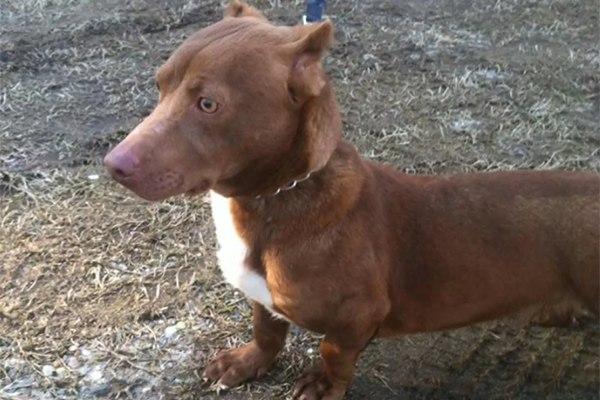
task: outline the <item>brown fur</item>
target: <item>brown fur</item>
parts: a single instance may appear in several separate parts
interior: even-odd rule
[[[341,399],[351,379],[357,357],[373,337],[453,328],[529,310],[549,310],[567,303],[585,307],[597,317],[599,308],[600,176],[584,172],[506,172],[444,176],[409,176],[382,165],[362,160],[353,147],[341,139],[341,122],[335,97],[320,62],[333,37],[330,22],[307,26],[274,27],[258,11],[238,1],[227,9],[225,19],[191,36],[157,72],[161,100],[152,114],[106,157],[106,163],[113,176],[141,196],[155,200],[186,192],[195,193],[210,188],[233,199],[232,210],[238,232],[250,246],[249,265],[266,278],[276,311],[302,327],[325,334],[321,348],[321,362],[297,381],[294,399]],[[205,376],[229,386],[264,374],[284,344],[288,323],[274,318],[260,304],[254,304],[254,340],[247,346],[221,353],[206,369]],[[276,196],[269,195],[277,188],[311,170],[313,177]],[[212,115],[198,110],[198,99],[207,96],[220,104]]]

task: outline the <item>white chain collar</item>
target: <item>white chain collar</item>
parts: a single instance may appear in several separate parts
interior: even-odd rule
[[[297,184],[306,180],[310,178],[312,174],[312,172],[308,172],[308,173],[300,178],[293,180],[289,182],[272,193],[267,195],[257,195],[256,198],[260,198],[266,196],[275,196],[281,193],[281,192],[290,190],[297,186]]]

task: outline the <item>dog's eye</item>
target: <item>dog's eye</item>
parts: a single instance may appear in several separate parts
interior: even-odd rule
[[[218,103],[212,100],[213,99],[205,98],[204,97],[199,99],[198,104],[199,108],[203,111],[207,113],[213,113],[217,111],[218,107]]]

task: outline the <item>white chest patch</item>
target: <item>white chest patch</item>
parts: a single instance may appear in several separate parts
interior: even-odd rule
[[[235,227],[233,217],[231,211],[231,200],[211,191],[210,193],[212,212],[219,249],[217,255],[219,266],[226,281],[244,293],[248,298],[261,304],[278,317],[284,317],[272,311],[273,301],[265,279],[249,267],[247,260],[249,250],[247,245],[237,231]]]

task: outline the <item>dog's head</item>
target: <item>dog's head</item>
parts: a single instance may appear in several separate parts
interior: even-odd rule
[[[333,40],[331,22],[293,27],[272,26],[261,13],[244,3],[234,1],[226,10],[222,20],[199,31],[186,40],[157,71],[156,81],[160,96],[156,108],[120,143],[103,160],[113,178],[147,200],[157,200],[181,193],[199,193],[211,188],[227,196],[257,194],[324,165],[340,138],[341,124],[333,93],[320,61]]]

